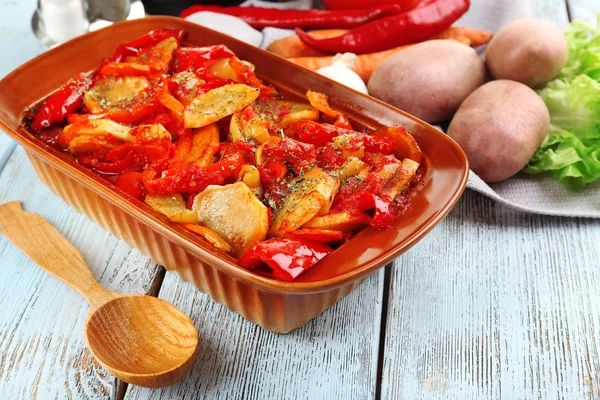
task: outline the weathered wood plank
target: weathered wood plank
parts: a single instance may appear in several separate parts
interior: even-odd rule
[[[77,293],[43,271],[0,235],[0,255],[2,275],[0,282],[0,307],[3,311],[0,315],[0,399],[49,398],[108,398],[115,380],[104,369],[94,362],[90,352],[86,349],[83,334],[83,327],[89,306]],[[25,210],[40,213],[61,231],[82,253],[94,275],[103,286],[115,291],[143,293],[150,289],[157,267],[145,257],[108,233],[53,195],[37,178],[25,156],[22,148],[18,147],[10,158],[0,176],[0,202],[18,199],[23,202]]]
[[[168,388],[153,390],[130,386],[125,399],[193,398],[222,399],[228,398],[297,399],[307,398],[322,399],[363,399],[374,398],[379,344],[383,274],[381,270],[352,292],[349,296],[305,326],[287,335],[276,335],[246,321],[214,302],[206,295],[200,293],[192,286],[179,280],[176,275],[168,273],[160,292],[160,297],[172,303],[189,315],[195,323],[200,335],[200,350],[190,375],[180,383]]]
[[[439,399],[454,398],[586,398],[593,394],[599,396],[600,363],[599,356],[600,341],[595,333],[600,329],[600,271],[596,268],[600,253],[597,244],[600,239],[600,221],[545,217],[513,213],[472,192],[468,192],[446,220],[410,252],[399,258],[393,270],[384,358],[382,398]]]

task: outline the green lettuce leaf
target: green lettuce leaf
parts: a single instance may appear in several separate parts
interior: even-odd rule
[[[573,190],[583,189],[587,184],[600,178],[600,14],[598,20],[598,29],[576,20],[565,33],[569,46],[569,57],[566,65],[557,79],[550,82],[538,93],[548,107],[551,117],[551,124],[548,135],[523,171],[530,173],[550,172],[567,188]]]

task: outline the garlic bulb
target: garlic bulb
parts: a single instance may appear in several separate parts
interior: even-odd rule
[[[356,55],[352,53],[345,53],[343,54],[337,54],[333,59],[333,64],[319,69],[316,72],[333,80],[341,84],[368,95],[367,87],[360,76],[350,69],[356,60]]]

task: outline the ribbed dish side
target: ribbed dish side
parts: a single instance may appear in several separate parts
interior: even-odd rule
[[[209,295],[212,299],[224,305],[230,310],[240,314],[246,319],[270,331],[277,333],[287,333],[302,326],[344,297],[363,280],[354,281],[340,287],[322,292],[306,294],[291,294],[263,291],[219,271],[212,266],[200,260],[111,203],[33,154],[27,152],[28,157],[40,179],[59,197],[130,245],[136,248],[170,271],[175,271],[182,279],[195,285],[198,290]]]

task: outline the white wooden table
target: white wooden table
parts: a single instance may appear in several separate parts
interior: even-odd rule
[[[67,206],[38,181],[22,150],[0,132],[0,202],[20,199],[27,210],[40,213],[66,235],[82,252],[96,278],[110,290],[157,294],[189,314],[199,328],[201,349],[191,374],[175,386],[154,391],[120,383],[94,362],[83,340],[83,324],[89,306],[73,291],[44,273],[0,235],[0,399],[61,398],[122,399],[197,398],[426,399],[467,398],[543,399],[550,398],[600,398],[600,220],[546,217],[512,212],[475,193],[467,191],[451,214],[427,237],[385,269],[375,274],[345,299],[306,326],[284,337],[271,334],[232,313],[151,261]],[[566,26],[570,17],[593,18],[600,9],[599,1],[530,0],[529,7],[513,7],[509,1],[475,0],[463,24],[495,31],[508,20],[524,15],[527,8],[531,14]],[[30,19],[36,0],[0,0],[0,77],[44,50],[30,31]],[[513,0],[513,4],[529,2]]]

